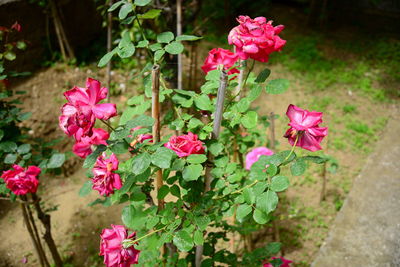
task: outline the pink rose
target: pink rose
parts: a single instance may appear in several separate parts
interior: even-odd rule
[[[150,134],[141,134],[137,136],[137,138],[138,142],[142,143],[146,140],[150,140],[149,142],[153,143],[153,136]],[[136,127],[132,129],[131,128],[131,132],[133,132],[137,130],[144,128],[140,126],[139,126],[137,127]]]
[[[326,127],[319,127],[319,124],[322,123],[322,117],[323,113],[319,112],[304,110],[292,104],[290,104],[286,113],[290,120],[289,126],[291,126],[285,133],[284,137],[288,138],[289,143],[293,146],[298,135],[298,140],[296,146],[301,147],[305,149],[313,152],[322,149],[320,144],[323,139],[327,134],[328,128]]]
[[[134,232],[128,236],[128,231],[124,226],[120,225],[111,225],[112,229],[103,229],[103,230],[100,236],[101,237],[100,246],[100,251],[99,255],[104,256],[104,264],[108,267],[128,267],[134,264],[138,264],[138,262],[140,251],[131,246],[128,248],[124,248],[122,242],[127,239],[134,240],[137,234]]]
[[[281,39],[278,35],[284,28],[284,25],[272,26],[272,21],[267,21],[265,17],[256,17],[254,20],[247,16],[241,16],[236,20],[241,24],[231,30],[228,36],[228,40],[229,44],[234,44],[236,47],[236,52],[242,60],[250,58],[263,62],[267,62],[270,54],[273,52],[278,51],[285,45],[286,41]]]
[[[265,147],[258,147],[256,148],[255,148],[246,155],[246,169],[249,170],[254,163],[257,162],[260,157],[261,156],[263,155],[270,156],[274,154],[274,152],[269,149]]]
[[[22,27],[21,26],[17,21],[11,26],[11,29],[13,29],[19,32],[21,32]]]
[[[30,166],[26,169],[18,165],[15,164],[11,167],[15,170],[4,171],[1,177],[5,181],[6,185],[14,194],[19,195],[24,195],[28,193],[36,193],[39,183],[37,176],[41,173],[41,169],[36,166]]]
[[[207,73],[212,70],[216,70],[217,69],[219,65],[223,65],[225,70],[227,70],[234,66],[239,57],[234,53],[229,50],[224,49],[220,48],[215,48],[210,51],[209,52],[207,57],[202,67],[200,68],[206,73]],[[239,69],[233,68],[228,72],[229,76],[230,74],[239,73]]]
[[[62,114],[59,118],[59,126],[66,134],[70,136],[74,135],[76,139],[80,139],[81,136],[86,135],[91,135],[91,131],[96,118],[106,120],[117,115],[116,107],[115,104],[106,103],[98,104],[101,100],[106,98],[108,92],[107,88],[101,86],[100,82],[89,77],[86,82],[86,88],[75,87],[70,90],[65,92],[64,95],[68,101],[61,109]]]
[[[282,267],[290,267],[290,263],[291,263],[293,262],[282,257],[272,257],[271,260],[275,259],[279,259],[278,258],[282,260],[284,262],[279,266]],[[269,263],[266,263],[262,266],[265,267],[273,267],[273,265]]]
[[[106,154],[103,152],[97,159],[92,171],[94,175],[92,179],[93,186],[92,187],[93,189],[98,191],[100,195],[107,196],[114,193],[114,189],[119,189],[122,187],[122,183],[119,174],[112,172],[118,170],[118,166],[119,162],[115,155],[113,154],[108,158],[106,158]]]
[[[107,145],[106,139],[107,141],[109,137],[109,136],[108,132],[103,129],[99,128],[93,128],[92,131],[92,135],[90,136],[84,136],[79,139],[81,140],[77,140],[72,149],[74,153],[78,156],[82,158],[85,158],[93,152],[92,149],[92,145],[101,145],[99,144]]]
[[[177,136],[173,136],[170,138],[168,143],[164,144],[164,146],[174,151],[178,156],[179,157],[184,157],[188,156],[192,154],[204,154],[205,150],[204,151],[203,143],[199,140],[197,135],[190,132],[186,135]]]

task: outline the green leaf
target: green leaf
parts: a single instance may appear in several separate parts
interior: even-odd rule
[[[199,96],[194,98],[194,102],[197,108],[202,109],[200,110],[212,111],[214,110],[214,106],[213,106],[212,102],[208,96],[204,94],[203,94]]]
[[[194,129],[196,128],[204,125],[202,121],[196,118],[191,118],[187,126],[190,129]]]
[[[224,145],[220,143],[216,142],[213,142],[212,144],[208,146],[208,150],[215,156],[219,155],[224,148]]]
[[[80,197],[84,197],[88,195],[92,190],[92,181],[90,180],[88,181],[86,181],[80,189],[79,191],[79,195]]]
[[[135,51],[135,47],[132,42],[130,37],[130,33],[127,31],[123,33],[121,41],[119,43],[117,52],[120,57],[123,58],[127,58],[132,56],[133,55]]]
[[[251,213],[252,209],[252,207],[250,205],[246,204],[242,204],[237,208],[236,217],[239,222],[241,222],[247,215]]]
[[[98,67],[104,67],[111,59],[117,52],[118,48],[116,48],[114,49],[103,56],[100,60],[98,64]]]
[[[194,233],[193,239],[195,244],[198,245],[203,245],[204,241],[203,233],[201,231],[197,230]]]
[[[138,18],[141,19],[154,19],[160,15],[161,11],[160,9],[152,9],[143,14],[138,15]]]
[[[157,62],[164,56],[165,52],[165,50],[161,49],[159,50],[157,50],[154,55],[154,61]]]
[[[288,89],[289,85],[290,84],[288,80],[284,79],[273,79],[275,80],[271,80],[266,86],[266,92],[270,94],[279,94],[283,93]]]
[[[152,0],[135,0],[134,3],[135,5],[140,6],[144,6],[148,5],[151,1]]]
[[[163,185],[158,191],[157,195],[157,199],[164,199],[165,197],[169,192],[170,191],[168,186],[167,185]]]
[[[51,156],[47,165],[47,168],[58,168],[62,166],[65,160],[65,154],[61,153],[56,153]]]
[[[1,141],[4,136],[4,131],[0,129],[0,139]]]
[[[154,123],[154,119],[151,117],[145,115],[141,115],[127,122],[126,125],[129,128],[134,128],[138,126],[147,127],[153,126]]]
[[[154,165],[163,169],[166,169],[170,167],[172,158],[173,158],[174,152],[171,150],[167,148],[163,147],[159,147],[156,151],[151,157],[151,161]]]
[[[269,76],[271,72],[270,69],[267,68],[265,69],[259,73],[259,74],[255,80],[256,83],[261,83],[265,82],[265,81]]]
[[[304,160],[300,159],[297,160],[291,164],[290,169],[293,176],[299,176],[303,174],[306,170],[307,165],[306,164]]]
[[[30,112],[24,112],[26,113],[22,113],[18,114],[18,117],[17,117],[19,121],[23,121],[29,119],[31,117],[32,113]]]
[[[4,159],[4,163],[7,164],[11,164],[15,163],[16,159],[17,161],[17,156],[19,155],[15,154],[10,153],[9,155],[8,153]]]
[[[304,156],[306,157],[302,157],[302,159],[310,161],[317,164],[322,164],[329,161],[329,158],[325,157],[313,156]]]
[[[147,169],[150,165],[151,161],[151,159],[150,155],[146,152],[143,153],[138,155],[134,157],[132,165],[132,172],[135,174],[140,174],[147,170]]]
[[[285,176],[276,176],[272,178],[271,187],[270,185],[271,190],[276,191],[274,192],[279,192],[283,191],[287,189],[290,183],[288,178]]]
[[[11,141],[6,141],[1,143],[0,144],[0,150],[4,151],[5,152],[13,152],[17,150],[17,144]]]
[[[170,189],[170,191],[172,195],[177,197],[180,198],[181,198],[181,196],[180,189],[178,185],[174,184]]]
[[[247,98],[243,98],[236,104],[236,108],[238,112],[243,113],[247,111],[250,106],[250,100]]]
[[[249,111],[241,118],[241,122],[244,127],[248,129],[249,129],[253,128],[257,126],[258,118],[258,114],[254,111]]]
[[[269,220],[269,218],[265,213],[258,209],[255,209],[253,214],[253,218],[256,223],[261,224],[266,224]]]
[[[195,223],[198,228],[202,231],[206,230],[207,226],[209,225],[211,221],[209,217],[207,216],[203,216],[199,217],[195,217],[194,220]]]
[[[174,38],[174,34],[171,32],[164,32],[157,35],[157,42],[160,43],[167,43],[171,42]]]
[[[274,210],[275,210],[278,203],[278,197],[276,193],[272,191],[268,190],[268,191],[263,193],[259,196],[257,198],[256,204],[258,209],[267,214],[268,214]]]
[[[122,220],[125,225],[129,228],[133,228],[134,222],[132,222],[136,219],[134,217],[135,213],[135,210],[133,206],[129,205],[127,206],[125,206],[122,211]]]
[[[123,4],[125,2],[123,1],[119,1],[115,3],[108,9],[108,12],[112,12],[113,11]]]
[[[242,194],[244,199],[246,203],[250,205],[254,204],[255,200],[255,196],[254,193],[253,193],[251,188],[244,188]]]
[[[206,155],[202,154],[192,154],[187,157],[187,162],[194,164],[199,164],[205,162],[207,159]]]
[[[278,170],[277,166],[271,163],[271,165],[270,163],[266,169],[267,175],[272,176],[276,175]]]
[[[107,149],[107,147],[103,145],[98,145],[100,146],[97,146],[96,150],[88,156],[86,158],[83,164],[83,168],[92,168],[92,167],[95,163],[99,155]]]
[[[181,252],[186,252],[192,249],[194,244],[193,243],[192,237],[190,235],[186,230],[180,230],[174,235],[173,242]]]
[[[193,181],[198,179],[201,175],[203,169],[202,165],[198,164],[190,164],[184,168],[182,175],[183,175],[183,179],[186,181]]]
[[[277,242],[273,242],[269,243],[266,247],[269,255],[278,254],[281,249],[281,243]]]
[[[24,154],[28,153],[31,149],[31,145],[29,144],[23,144],[19,146],[17,150],[18,153],[20,154]]]
[[[119,12],[119,16],[118,14],[120,20],[122,20],[126,18],[129,13],[133,10],[133,6],[132,3],[126,3],[120,8]]]
[[[149,46],[150,50],[154,52],[155,51],[162,49],[162,45],[159,43],[155,43],[153,44],[152,44]]]
[[[18,41],[16,45],[18,49],[23,50],[25,50],[27,46],[25,42],[21,41]]]
[[[128,144],[125,142],[121,141],[117,141],[117,142],[113,144],[110,148],[110,149],[113,153],[118,155],[119,154],[123,154],[127,152],[128,150]]]
[[[141,40],[141,42],[140,40],[136,46],[137,48],[141,48],[148,47],[149,43],[149,41],[147,40]]]
[[[181,36],[177,36],[175,40],[178,41],[194,41],[202,39],[204,37],[200,37],[192,35],[179,35]]]
[[[165,46],[164,50],[170,54],[179,54],[183,52],[184,48],[184,47],[181,43],[174,41]]]
[[[16,59],[16,56],[14,52],[10,51],[6,51],[4,54],[4,58],[10,61],[12,61]]]

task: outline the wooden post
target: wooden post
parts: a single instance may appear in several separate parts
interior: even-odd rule
[[[182,0],[177,0],[176,4],[177,20],[177,36],[178,36],[182,35]],[[177,72],[178,85],[178,89],[182,89],[183,78],[182,76],[183,72],[182,65],[182,54],[180,53],[177,58],[178,68]]]
[[[212,139],[218,139],[219,136],[222,119],[226,89],[228,82],[228,76],[226,72],[222,69],[220,77],[220,82],[217,95],[217,101],[216,110],[214,114],[214,122],[212,134]],[[205,172],[205,192],[211,191],[211,174],[212,166],[211,164],[213,160],[211,153],[208,153],[208,161],[207,166]],[[196,245],[195,264],[196,267],[200,267],[202,259],[203,251],[204,247],[201,245],[197,246]]]
[[[152,131],[154,143],[160,142],[160,106],[159,99],[160,77],[160,69],[159,65],[154,65],[152,69],[152,116],[155,121],[153,127],[153,131]],[[156,180],[155,187],[157,191],[161,188],[163,184],[162,175],[162,171],[161,169],[156,172]],[[164,208],[164,200],[158,200],[158,209],[160,210]]]
[[[56,246],[51,233],[51,218],[49,214],[44,213],[40,206],[39,199],[36,194],[32,193],[32,198],[39,220],[41,221],[45,228],[45,232],[43,237],[48,246],[49,249],[52,255],[53,260],[56,267],[62,267],[63,265],[61,258],[59,254]]]
[[[327,173],[327,162],[324,162],[323,165],[322,172],[322,176],[323,180],[321,192],[320,197],[320,202],[325,201],[326,197],[326,189]]]
[[[112,44],[112,12],[108,12],[107,17],[107,53],[111,52]],[[110,102],[110,97],[111,77],[111,60],[109,60],[106,67],[106,82],[108,90],[107,101],[108,102]],[[109,0],[109,6],[112,6],[113,2],[113,0]]]

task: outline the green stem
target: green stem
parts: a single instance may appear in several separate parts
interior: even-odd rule
[[[215,200],[221,199],[229,195],[234,194],[241,193],[244,189],[249,188],[253,186],[259,182],[259,180],[255,180],[255,181],[248,185],[240,189],[230,193],[226,195],[213,198]]]
[[[255,65],[255,61],[254,58],[251,66],[247,74],[242,86],[241,85],[241,89],[243,89],[245,87],[250,74],[253,70]]]
[[[297,134],[296,137],[295,141],[289,154],[285,159],[283,162],[286,162],[290,157],[293,153],[297,144],[299,138],[299,134]]]
[[[99,120],[101,121],[109,128],[113,131],[115,131],[115,128],[111,126],[108,122],[102,119]]]
[[[133,245],[141,240],[158,232],[164,230],[167,226],[167,225],[159,229],[153,231],[141,237],[134,240],[124,240],[123,243],[124,248],[127,248]]]

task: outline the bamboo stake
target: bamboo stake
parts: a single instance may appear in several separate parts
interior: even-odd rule
[[[216,110],[214,114],[214,122],[212,134],[212,139],[218,139],[219,136],[222,119],[226,89],[228,81],[228,76],[226,72],[222,69],[220,77],[220,84],[218,89],[217,98]],[[205,172],[205,192],[211,191],[211,175],[213,156],[208,152],[208,163]],[[195,263],[195,267],[200,267],[204,248],[201,244],[200,246],[196,246]]]
[[[56,246],[51,233],[51,218],[49,214],[44,213],[40,206],[39,200],[36,194],[32,193],[32,198],[34,201],[34,206],[36,210],[38,218],[41,221],[45,228],[45,232],[43,237],[48,246],[49,249],[52,255],[53,260],[56,267],[62,267],[63,265],[61,258],[59,254]]]
[[[34,236],[32,228],[30,222],[28,218],[27,212],[24,203],[21,203],[20,206],[22,210],[23,218],[28,231],[32,242],[34,246],[37,256],[40,262],[40,265],[44,267],[45,266],[43,259],[40,254],[38,246]]]
[[[177,0],[176,4],[177,20],[177,36],[183,35],[182,34],[182,0]],[[182,54],[180,53],[177,58],[178,68],[177,72],[178,80],[178,89],[182,89],[182,85],[183,79],[182,75],[183,71],[182,66]]]
[[[160,76],[160,69],[159,65],[154,65],[152,69],[152,116],[155,121],[153,128],[153,133],[152,131],[154,143],[160,142],[160,107],[159,98]],[[162,171],[161,169],[156,172],[156,180],[155,187],[157,191],[161,188],[163,184],[162,175]],[[164,200],[160,199],[158,202],[158,209],[160,210],[164,208]]]
[[[325,162],[323,163],[322,176],[323,180],[321,192],[320,198],[320,202],[325,201],[326,199],[326,189],[327,173],[327,162]]]
[[[111,52],[112,44],[112,12],[108,12],[107,17],[107,53]],[[107,102],[110,102],[110,96],[111,76],[111,60],[109,60],[106,67],[106,79],[107,87],[109,91],[108,92],[107,98]],[[113,0],[109,0],[109,6],[111,7],[113,3]]]

